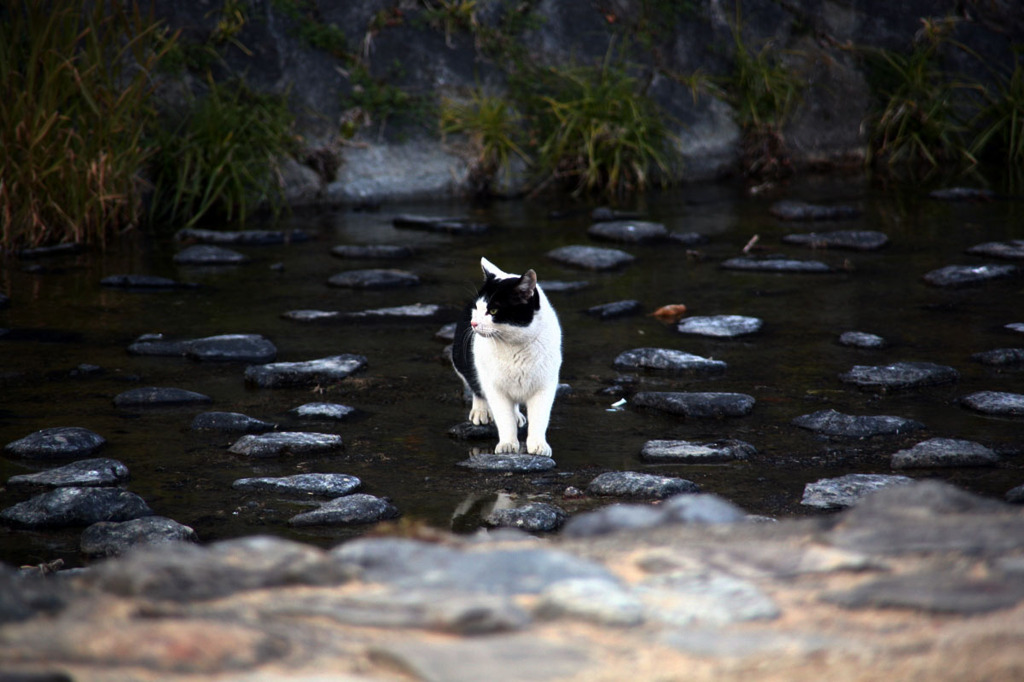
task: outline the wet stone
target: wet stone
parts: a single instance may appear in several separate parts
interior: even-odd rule
[[[61,487],[36,496],[0,511],[0,521],[11,526],[25,528],[45,528],[75,526],[86,526],[101,521],[125,521],[154,514],[152,510],[139,495],[118,488],[106,487]]]
[[[79,457],[86,457],[94,453],[106,443],[106,439],[91,430],[81,427],[54,427],[40,430],[4,446],[4,451],[7,455],[30,459],[55,459]]]
[[[586,314],[602,319],[611,319],[635,315],[641,311],[642,307],[639,301],[630,299],[608,303],[591,307],[586,310]]]
[[[207,244],[250,245],[273,245],[304,242],[310,239],[309,234],[302,230],[290,230],[286,231],[270,230],[235,230],[225,231],[204,229],[186,228],[176,232],[176,239],[181,242],[195,242]]]
[[[558,506],[539,502],[533,502],[514,508],[493,510],[484,520],[485,524],[494,527],[516,528],[528,532],[548,532],[556,530],[562,526],[568,518],[568,514]]]
[[[820,261],[792,259],[778,256],[769,256],[764,258],[742,257],[732,258],[722,262],[721,267],[728,270],[788,273],[823,273],[832,272],[832,268]]]
[[[312,473],[280,477],[244,478],[233,481],[232,488],[238,490],[288,494],[311,495],[330,497],[339,497],[351,494],[361,485],[361,480],[357,477],[344,474],[332,473]]]
[[[1024,348],[1003,348],[971,354],[971,359],[986,365],[995,366],[1014,366],[1024,364]]]
[[[184,389],[169,387],[144,387],[129,390],[116,395],[112,402],[119,407],[156,407],[208,403],[213,402],[209,396]]]
[[[1017,239],[1000,242],[990,242],[977,245],[968,249],[967,252],[972,254],[993,257],[1009,259],[1024,259],[1024,239]]]
[[[928,284],[939,287],[956,287],[980,284],[990,281],[1015,275],[1019,271],[1015,265],[1002,265],[986,264],[977,266],[965,265],[951,265],[931,271],[923,276],[923,280]]]
[[[1019,333],[1024,333],[1024,322],[1019,323],[1010,323],[1005,325],[1004,328]]]
[[[901,362],[886,365],[872,366],[856,365],[849,372],[839,375],[840,381],[871,389],[905,389],[936,385],[958,381],[960,376],[954,368],[929,362]]]
[[[838,341],[840,345],[852,347],[875,349],[886,347],[886,341],[883,337],[870,333],[855,331],[848,331],[842,333],[839,337]]]
[[[460,440],[480,440],[497,438],[497,428],[493,423],[483,424],[473,424],[472,422],[466,421],[452,426],[448,431],[449,435]]]
[[[588,235],[595,238],[625,243],[649,243],[663,240],[667,235],[667,230],[663,224],[649,221],[629,220],[615,220],[596,223],[588,229]]]
[[[331,254],[339,258],[362,259],[375,259],[384,260],[409,258],[414,255],[414,251],[409,247],[393,245],[339,245],[331,248]]]
[[[857,230],[840,230],[831,232],[818,232],[791,234],[781,237],[784,243],[801,245],[813,248],[822,248],[841,249],[861,251],[871,251],[879,249],[888,244],[889,240],[886,234],[877,231]]]
[[[129,345],[127,350],[130,354],[148,356],[184,357],[188,351],[191,340],[173,340],[166,338],[164,334],[154,333],[156,334],[145,334],[137,338],[133,343]]]
[[[717,316],[697,316],[684,319],[677,325],[677,330],[683,333],[714,337],[734,337],[759,332],[763,323],[760,318],[736,315],[719,315]]]
[[[251,417],[240,413],[230,412],[211,411],[198,414],[192,421],[191,430],[208,430],[228,432],[251,433],[262,433],[274,430],[278,425]]]
[[[706,358],[674,349],[654,348],[636,348],[622,353],[614,359],[613,366],[618,369],[637,369],[679,371],[724,371],[727,366],[725,362]]]
[[[1016,394],[1007,392],[981,391],[964,396],[960,400],[961,404],[971,409],[985,414],[999,416],[1024,416],[1024,394]]]
[[[606,207],[597,207],[591,212],[590,217],[594,222],[613,221],[618,221],[637,220],[643,216],[639,213],[628,211],[623,211]]]
[[[581,290],[587,288],[590,284],[586,281],[572,281],[548,280],[541,283],[543,290],[547,293],[569,293]]]
[[[377,289],[415,286],[421,283],[419,277],[407,271],[392,269],[367,269],[342,272],[330,277],[327,282],[329,286],[358,289]]]
[[[349,313],[342,313],[341,317],[351,320],[376,320],[380,321],[389,320],[419,320],[436,318],[447,312],[454,312],[450,309],[436,304],[415,303],[415,304],[375,309]]]
[[[192,528],[162,516],[149,516],[122,522],[100,521],[89,526],[83,531],[80,542],[81,551],[88,556],[97,557],[120,556],[130,549],[144,545],[148,546],[171,542],[198,542],[199,538]]]
[[[254,364],[261,364],[273,361],[276,357],[277,351],[275,345],[262,335],[254,334],[228,334],[196,339],[189,343],[187,353],[188,358],[200,361],[227,362],[246,362]]]
[[[263,388],[310,386],[338,381],[365,367],[367,363],[366,357],[352,354],[343,354],[314,360],[295,362],[279,362],[248,367],[245,372],[245,380]]]
[[[711,241],[706,235],[696,232],[691,232],[672,231],[668,236],[669,240],[683,246],[689,247],[700,246]]]
[[[861,215],[861,211],[853,207],[842,205],[821,205],[791,200],[783,200],[775,203],[769,208],[769,212],[777,218],[789,221],[810,221],[852,219]]]
[[[197,285],[182,283],[172,279],[158,276],[127,274],[107,276],[100,281],[101,286],[116,288],[140,290],[163,290],[183,288],[193,288]]]
[[[631,402],[635,406],[649,408],[694,418],[740,417],[750,414],[755,404],[755,399],[747,394],[719,392],[641,392],[634,395]]]
[[[909,449],[898,451],[893,455],[891,465],[894,469],[942,467],[993,466],[999,462],[999,457],[995,452],[981,444],[971,441],[947,438],[933,438],[917,444]]]
[[[805,485],[801,505],[824,509],[839,509],[853,506],[868,494],[887,487],[906,485],[913,483],[913,479],[905,476],[874,474],[851,474],[833,478],[825,478]]]
[[[243,254],[226,248],[214,245],[196,244],[185,248],[174,256],[173,260],[176,264],[205,266],[216,265],[235,265],[247,263],[250,259]]]
[[[629,471],[625,472],[607,472],[596,477],[587,485],[587,493],[593,495],[663,499],[674,495],[699,492],[699,486],[691,481],[684,479]]]
[[[339,421],[346,419],[356,412],[355,408],[337,403],[317,402],[304,404],[289,411],[290,413],[300,418],[317,419],[323,419]]]
[[[456,323],[450,323],[443,326],[434,334],[434,338],[443,341],[453,342],[455,336],[455,332],[457,325]]]
[[[482,471],[496,471],[518,473],[524,473],[545,471],[555,468],[556,463],[553,458],[544,456],[524,454],[481,454],[479,455],[472,455],[467,459],[457,463],[457,466]]]
[[[436,218],[412,215],[398,215],[393,220],[393,225],[397,228],[460,235],[470,235],[483,234],[489,230],[489,225],[468,220],[453,218]]]
[[[261,434],[249,434],[241,437],[229,448],[229,452],[254,458],[265,458],[286,455],[302,455],[326,453],[339,449],[343,446],[342,436],[333,434],[302,432],[272,432]]]
[[[316,510],[299,514],[288,520],[290,526],[340,525],[368,524],[399,517],[399,511],[388,501],[368,494],[359,493],[337,498],[323,504]]]
[[[795,426],[813,431],[825,436],[836,437],[861,438],[885,435],[895,435],[925,428],[920,422],[896,416],[880,415],[847,415],[830,408],[795,418],[792,422]]]
[[[563,264],[585,269],[597,271],[611,270],[622,267],[632,262],[635,258],[630,254],[619,250],[580,245],[573,245],[557,248],[547,253],[548,257]]]
[[[86,487],[95,486],[99,487],[112,486],[127,480],[129,476],[129,470],[122,462],[108,458],[90,458],[76,461],[63,466],[31,474],[14,475],[6,481],[9,486],[22,485],[51,487]]]
[[[701,443],[687,440],[651,440],[646,442],[641,449],[640,458],[648,462],[669,462],[714,463],[747,458],[757,452],[753,446],[740,440],[726,439]]]
[[[927,611],[935,613],[978,614],[1011,608],[1024,601],[1024,583],[1018,579],[995,576],[982,578],[938,572],[926,571],[895,576],[888,576],[872,580],[847,591],[827,593],[823,596],[823,600],[849,608],[901,608]]]
[[[932,199],[946,201],[991,201],[997,198],[996,194],[990,190],[978,188],[956,187],[934,190],[928,193],[928,197]]]

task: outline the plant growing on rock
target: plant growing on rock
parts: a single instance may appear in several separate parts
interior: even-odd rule
[[[1019,55],[1015,55],[1013,70],[1007,75],[997,74],[998,82],[995,94],[988,90],[984,91],[984,104],[976,116],[972,127],[979,131],[971,147],[972,155],[1000,158],[1009,166],[1019,168],[1024,162],[1024,71],[1019,60]]]
[[[501,173],[509,174],[514,156],[529,164],[530,160],[518,141],[523,134],[522,117],[512,104],[503,97],[486,94],[477,88],[466,102],[446,98],[442,100],[440,114],[442,135],[463,134],[467,136],[474,156],[471,172],[474,184],[480,193],[487,193],[497,175]]]

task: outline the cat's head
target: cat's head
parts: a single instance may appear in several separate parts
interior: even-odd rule
[[[529,327],[540,309],[541,301],[537,286],[537,277],[535,271],[531,269],[522,275],[518,275],[506,273],[483,257],[481,263],[485,280],[479,291],[471,312],[471,325],[474,331],[483,336],[501,336],[504,329]]]

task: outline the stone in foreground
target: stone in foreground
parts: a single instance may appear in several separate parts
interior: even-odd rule
[[[897,451],[892,458],[891,465],[894,469],[977,466],[995,466],[999,461],[999,457],[995,452],[981,444],[971,441],[947,438],[933,438],[917,444],[909,449]]]
[[[253,383],[262,388],[309,386],[339,381],[366,366],[367,360],[362,355],[343,354],[315,360],[295,362],[279,362],[262,365],[254,365],[246,368],[244,376],[247,382]]]
[[[725,362],[705,358],[679,350],[660,348],[636,348],[622,353],[614,359],[613,366],[619,369],[627,369],[634,370],[639,369],[673,371],[677,372],[692,371],[724,371],[727,366]]]
[[[634,261],[634,256],[620,250],[594,247],[581,245],[573,245],[558,248],[548,252],[547,256],[558,262],[579,268],[597,271],[612,270],[626,265]]]
[[[83,531],[80,542],[81,551],[88,556],[97,557],[120,556],[130,549],[144,545],[148,546],[174,542],[184,542],[195,543],[200,540],[192,528],[162,516],[150,516],[121,522],[104,521],[92,524]]]
[[[824,509],[839,509],[853,506],[866,495],[881,489],[894,486],[913,484],[913,479],[905,476],[874,474],[850,474],[835,478],[825,478],[805,485],[801,505]]]
[[[342,525],[367,524],[395,518],[400,515],[398,510],[386,500],[367,494],[360,493],[337,498],[323,504],[316,510],[299,514],[288,520],[290,526]]]
[[[556,464],[553,458],[544,456],[523,454],[483,454],[471,456],[467,459],[457,463],[458,466],[476,470],[521,473],[546,471],[555,468]]]
[[[839,376],[841,381],[870,389],[906,389],[950,383],[959,380],[959,372],[951,367],[928,362],[905,362],[901,361],[887,365],[875,366],[855,365],[850,371]]]
[[[739,440],[726,439],[702,443],[684,440],[650,440],[643,445],[640,455],[642,460],[650,462],[669,462],[712,463],[744,459],[757,452],[752,445]]]
[[[880,415],[849,415],[830,409],[816,412],[798,417],[791,421],[794,425],[826,436],[856,438],[861,438],[885,435],[895,435],[925,428],[920,422],[896,416]]]
[[[554,505],[538,502],[531,502],[519,507],[507,509],[498,509],[491,512],[484,520],[488,526],[515,528],[529,532],[548,532],[556,530],[564,524],[569,515],[562,509]]]
[[[631,401],[633,405],[654,409],[693,418],[710,418],[746,416],[752,412],[756,400],[751,396],[745,394],[722,392],[641,392],[634,395]]]
[[[698,485],[686,479],[635,472],[607,472],[598,476],[587,485],[587,494],[606,496],[635,497],[661,499],[684,493],[696,493],[700,490]]]
[[[334,434],[299,432],[273,432],[271,433],[245,435],[235,442],[229,449],[231,453],[257,458],[264,458],[285,455],[301,455],[327,453],[341,448],[343,444],[342,437]]]
[[[22,485],[41,486],[53,488],[62,487],[95,487],[112,486],[127,480],[129,476],[129,470],[121,461],[107,458],[91,458],[76,461],[63,466],[35,473],[12,476],[7,481],[7,485]]]
[[[27,459],[56,459],[76,457],[86,457],[94,453],[106,443],[106,439],[91,430],[81,427],[54,427],[37,431],[29,435],[5,445],[4,452],[11,456],[21,457]]]

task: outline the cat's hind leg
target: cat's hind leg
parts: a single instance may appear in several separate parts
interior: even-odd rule
[[[475,425],[487,424],[491,422],[492,417],[486,399],[485,399],[474,394],[472,397],[472,405],[469,413],[468,420]]]

